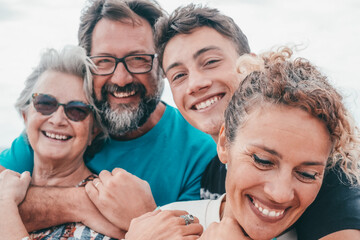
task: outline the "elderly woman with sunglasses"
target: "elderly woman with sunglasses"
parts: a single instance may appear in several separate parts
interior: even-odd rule
[[[97,111],[93,106],[91,95],[92,83],[90,69],[91,63],[82,48],[74,46],[67,46],[60,53],[52,49],[46,51],[42,56],[39,64],[25,82],[25,87],[16,103],[16,107],[24,119],[26,135],[29,143],[34,151],[34,163],[32,177],[27,173],[19,174],[6,169],[0,175],[0,215],[1,221],[0,236],[5,239],[16,239],[27,238],[28,234],[18,214],[13,214],[17,211],[17,206],[24,198],[29,183],[35,186],[55,186],[62,187],[75,186],[82,187],[96,177],[85,165],[83,155],[87,152],[92,150],[94,137],[100,132],[101,126]],[[52,239],[74,238],[79,239],[111,239],[98,233],[79,223],[70,223],[30,233],[30,239],[41,239],[46,236]],[[112,228],[119,234],[115,237],[121,238],[122,233],[110,223],[106,228]],[[106,134],[102,131],[102,136]]]

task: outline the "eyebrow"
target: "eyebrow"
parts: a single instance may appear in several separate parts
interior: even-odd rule
[[[254,146],[263,150],[267,152],[272,155],[276,156],[280,158],[282,158],[282,155],[275,150],[267,147],[263,145],[257,144],[252,144],[252,146]],[[301,165],[310,166],[325,166],[325,164],[323,162],[319,161],[308,161],[301,163]]]
[[[280,158],[282,158],[282,155],[275,150],[269,148],[263,145],[259,144],[252,144],[252,146],[259,148],[267,152],[272,155],[276,156]]]
[[[129,52],[125,55],[123,56],[126,56],[136,54],[154,54],[152,53],[146,53],[145,51],[141,50],[135,50],[130,52]],[[98,53],[90,56],[106,56],[117,57],[116,54],[114,54],[106,52],[102,52]]]
[[[203,48],[199,50],[193,54],[193,58],[194,60],[200,56],[202,54],[211,50],[220,50],[220,48],[215,46],[210,46]]]
[[[215,46],[207,46],[209,47],[205,47],[201,49],[200,49],[194,53],[192,57],[193,57],[194,60],[204,53],[209,51],[212,50],[220,50],[220,48]],[[176,62],[174,63],[173,63],[166,68],[165,73],[166,75],[168,71],[173,68],[179,66],[183,64],[180,62]]]

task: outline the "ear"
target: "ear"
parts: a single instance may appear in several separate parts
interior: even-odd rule
[[[223,123],[220,130],[217,147],[217,150],[218,156],[221,162],[225,164],[228,162],[228,155],[227,146],[227,142],[225,134],[225,127]]]

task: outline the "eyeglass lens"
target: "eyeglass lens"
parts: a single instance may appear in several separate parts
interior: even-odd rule
[[[124,66],[128,72],[136,74],[145,73],[151,71],[153,62],[154,55],[129,55],[123,58],[117,58],[110,56],[95,56],[91,58],[97,68],[92,69],[92,73],[100,75],[105,75],[112,74],[116,68],[118,63],[123,62]]]
[[[68,118],[73,121],[81,121],[85,119],[89,114],[91,111],[90,106],[82,102],[78,101],[72,101],[66,104],[62,104],[57,101],[55,97],[45,94],[33,94],[33,103],[36,110],[37,111],[44,115],[49,115],[53,113],[57,110],[61,104],[64,108],[65,113]]]

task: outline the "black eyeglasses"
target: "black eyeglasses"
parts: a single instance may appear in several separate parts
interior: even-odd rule
[[[35,108],[37,112],[39,112],[43,115],[50,115],[56,111],[58,111],[57,110],[59,106],[63,106],[65,114],[70,120],[75,121],[81,121],[85,119],[92,111],[93,107],[80,101],[71,101],[66,104],[60,103],[58,102],[56,98],[50,95],[38,93],[37,93],[32,94],[32,95],[34,107]]]
[[[132,54],[134,55],[129,55],[122,58],[118,58],[111,56],[94,56],[90,57],[96,67],[91,70],[94,75],[101,75],[101,76],[113,74],[119,62],[123,63],[125,68],[129,73],[136,74],[141,74],[151,72],[153,64],[153,60],[157,57],[157,54]]]

